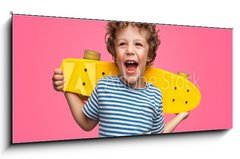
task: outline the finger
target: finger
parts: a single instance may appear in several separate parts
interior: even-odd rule
[[[63,86],[64,82],[65,81],[54,81],[53,84],[55,87],[62,86]]]
[[[63,86],[58,86],[58,88],[57,86],[55,90],[59,91],[63,91],[64,86],[63,88]]]
[[[63,71],[59,68],[57,68],[54,70],[54,74],[56,74],[63,75]]]
[[[62,75],[54,75],[52,79],[54,81],[63,81],[64,80],[64,76]]]

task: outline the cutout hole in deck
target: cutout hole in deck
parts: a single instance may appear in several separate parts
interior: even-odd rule
[[[105,75],[105,72],[102,72],[102,75]]]
[[[87,72],[87,69],[85,67],[84,71]]]
[[[85,82],[83,82],[82,85],[85,86]]]

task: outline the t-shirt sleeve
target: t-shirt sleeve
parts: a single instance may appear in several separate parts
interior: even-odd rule
[[[98,97],[97,86],[96,86],[91,95],[87,101],[84,107],[82,108],[85,115],[90,118],[94,120],[99,120],[99,110]]]
[[[153,121],[152,134],[158,134],[163,132],[164,128],[164,116],[163,111],[162,100],[162,96],[160,101],[159,99],[157,102],[157,105],[155,115]]]

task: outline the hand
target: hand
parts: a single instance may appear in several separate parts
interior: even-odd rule
[[[169,133],[173,132],[176,127],[185,119],[189,116],[189,112],[182,112],[177,114],[176,115],[176,116],[172,118],[172,119],[165,124],[164,133]]]
[[[183,112],[176,114],[176,115],[182,118],[183,121],[185,119],[189,116],[190,112],[189,112]]]
[[[57,91],[63,91],[64,85],[64,78],[63,71],[59,68],[57,68],[54,70],[54,74],[52,78],[53,88]]]

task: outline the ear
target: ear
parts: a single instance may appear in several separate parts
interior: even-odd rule
[[[116,63],[116,57],[112,56],[113,61]]]
[[[149,65],[151,60],[153,59],[150,57],[148,57],[147,60],[147,64]]]

